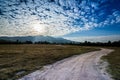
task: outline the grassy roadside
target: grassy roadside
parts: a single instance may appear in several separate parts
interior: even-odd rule
[[[21,77],[22,76],[23,76],[29,73],[34,71],[35,70],[42,68],[42,66],[53,63],[59,60],[69,57],[73,55],[76,55],[92,51],[97,50],[98,50],[98,48],[88,47],[73,46],[67,45],[38,45],[30,44],[28,45],[0,45],[0,80],[6,80],[10,79],[13,80]]]
[[[110,73],[111,74],[113,79],[118,80],[120,80],[120,48],[118,47],[114,48],[110,48],[112,49],[116,50],[115,51],[107,55],[102,57],[103,59],[108,61],[109,65],[108,66],[108,70],[107,68],[108,73]]]

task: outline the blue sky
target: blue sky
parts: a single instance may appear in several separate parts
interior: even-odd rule
[[[64,35],[64,38],[80,42],[88,41],[95,42],[108,42],[110,40],[111,41],[115,41],[120,40],[120,25],[119,27],[120,24],[114,24],[109,26],[96,28],[86,31],[77,32],[66,35]]]
[[[61,37],[72,40],[79,41],[84,41],[86,40],[91,41],[91,37],[94,42],[97,38],[99,42],[100,41],[106,41],[110,40],[112,41],[116,40],[120,40],[120,0],[0,0],[0,36],[39,36],[41,35],[46,36]],[[83,38],[85,39],[80,39]],[[99,40],[98,38],[99,36]]]
[[[112,24],[114,25],[110,25],[105,27],[99,27],[92,29],[85,31],[87,30],[83,31],[78,32],[80,31],[66,35],[63,36],[66,37],[72,37],[77,36],[75,37],[80,36],[103,36],[107,35],[105,36],[112,35],[120,35],[120,24]]]

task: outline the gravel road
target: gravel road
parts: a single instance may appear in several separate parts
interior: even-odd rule
[[[112,80],[108,74],[101,69],[100,70],[99,64],[100,66],[100,57],[109,53],[113,51],[114,50],[107,49],[103,49],[103,48],[99,51],[95,51],[86,53],[81,55],[77,55],[63,60],[57,62],[51,65],[46,66],[45,65],[43,69],[39,70],[36,71],[32,73],[27,75],[20,79],[18,80]]]

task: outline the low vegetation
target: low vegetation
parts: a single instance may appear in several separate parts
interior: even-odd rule
[[[108,61],[109,63],[107,71],[112,75],[112,78],[116,80],[120,80],[120,48],[119,47],[113,48],[111,48],[115,50],[115,51],[103,57],[103,59]]]
[[[120,40],[112,42],[110,41],[102,43],[104,42],[87,42],[89,41],[81,42],[75,42],[73,41],[65,43],[67,42],[60,42],[62,43],[58,42],[59,43],[55,42],[43,41],[34,42],[30,41],[26,41],[22,42],[18,40],[15,41],[5,40],[0,39],[0,44],[54,44],[59,45],[57,44],[66,45],[72,45],[85,46],[100,46],[104,47],[102,46],[111,47],[109,46],[114,47],[120,47]]]
[[[8,44],[4,45],[4,44],[2,45],[1,43],[0,48],[0,80],[6,80],[10,79],[13,80],[21,77],[25,75],[38,69],[40,69],[45,65],[53,63],[64,58],[69,57],[73,55],[76,55],[91,51],[98,50],[97,48],[89,47],[81,46],[83,47],[78,46],[62,45],[57,45],[41,44],[13,44],[15,45],[11,44]]]

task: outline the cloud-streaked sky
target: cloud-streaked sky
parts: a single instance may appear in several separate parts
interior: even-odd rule
[[[0,36],[30,36],[43,35],[48,36],[63,37],[67,37],[67,39],[71,39],[71,37],[78,38],[76,37],[87,36],[101,36],[120,35],[120,0],[0,0]]]

